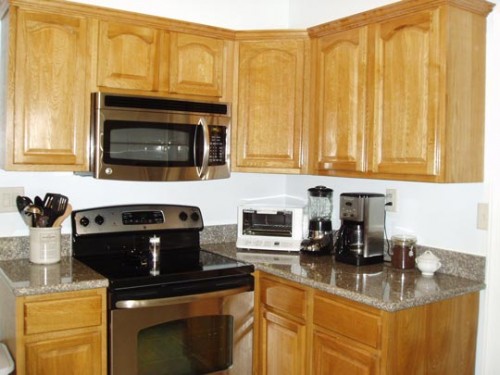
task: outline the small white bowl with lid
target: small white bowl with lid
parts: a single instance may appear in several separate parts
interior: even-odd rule
[[[438,257],[435,256],[431,251],[427,250],[423,254],[416,258],[417,267],[421,271],[424,276],[432,276],[442,265]]]

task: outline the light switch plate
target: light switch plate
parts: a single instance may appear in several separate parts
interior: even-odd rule
[[[477,210],[477,229],[484,230],[488,230],[489,210],[488,203],[478,203]]]
[[[18,195],[23,196],[24,194],[24,187],[0,187],[0,213],[17,212],[16,198]]]

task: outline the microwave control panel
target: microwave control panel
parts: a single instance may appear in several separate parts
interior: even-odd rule
[[[226,164],[226,132],[227,130],[225,126],[209,126],[209,159],[208,164],[211,166],[218,165],[222,165]]]

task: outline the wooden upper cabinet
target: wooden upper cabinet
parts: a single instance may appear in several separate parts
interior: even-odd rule
[[[345,172],[366,172],[366,146],[365,141],[366,115],[367,45],[367,27],[362,27],[318,39],[314,43],[315,54],[313,58],[317,73],[316,80],[317,94],[316,98],[317,110],[313,112],[316,117],[313,121],[317,124],[316,133],[321,136],[310,138],[310,145],[316,152],[317,157],[315,161],[314,169],[321,171],[335,170]]]
[[[170,59],[170,91],[181,94],[200,95],[219,97],[223,96],[224,52],[224,40],[202,36],[173,32],[170,39],[171,52]]]
[[[121,22],[99,21],[98,69],[98,86],[128,90],[156,91],[168,89],[168,33],[154,28]]]
[[[175,94],[214,97],[222,97],[223,93],[226,56],[226,40],[198,35],[164,30],[141,25],[115,21],[100,21],[99,32],[98,77],[98,86],[124,90],[170,93]]]
[[[233,129],[234,152],[233,167],[234,171],[300,173],[302,166],[302,141],[305,109],[304,97],[305,53],[308,43],[304,38],[293,38],[276,40],[251,40],[239,41],[237,84],[237,120]]]
[[[486,17],[493,5],[483,0],[445,1],[429,0],[423,5],[416,2],[404,1],[309,29],[310,34],[313,38],[313,51],[315,86],[312,94],[316,97],[310,146],[310,171],[315,174],[354,177],[363,177],[434,182],[475,182],[483,180],[484,136],[485,55]]]
[[[6,98],[1,99],[5,110],[6,138],[6,153],[4,167],[9,170],[88,170],[87,150],[90,109],[90,100],[88,82],[90,63],[88,51],[90,44],[89,22],[86,17],[70,14],[66,14],[62,11],[43,11],[26,8],[11,7],[3,20],[4,26],[3,42],[8,46],[6,85]]]
[[[430,176],[436,176],[440,173],[439,158],[440,146],[437,141],[441,138],[437,132],[439,125],[439,84],[441,64],[440,59],[441,48],[439,34],[439,10],[421,12],[374,25],[375,51],[373,88],[372,92],[374,96],[372,142],[373,150],[370,168],[373,173]],[[454,124],[442,125],[446,127]]]

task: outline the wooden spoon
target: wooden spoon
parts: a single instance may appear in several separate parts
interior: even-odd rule
[[[72,207],[71,204],[68,203],[66,206],[64,213],[56,218],[53,223],[52,227],[56,227],[60,226],[65,219],[70,215],[72,211]]]

